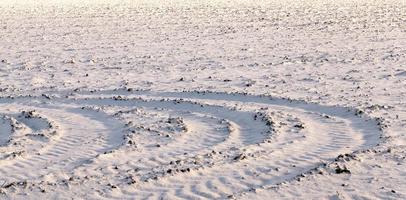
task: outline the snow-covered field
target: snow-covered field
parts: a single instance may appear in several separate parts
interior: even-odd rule
[[[169,1],[125,0],[48,0],[0,0],[0,199],[278,199],[406,199],[406,2],[402,0],[383,1],[365,0],[328,1],[306,0],[271,1],[181,0]]]

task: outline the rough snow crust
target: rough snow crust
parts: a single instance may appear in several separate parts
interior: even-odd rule
[[[275,1],[199,1],[195,0],[155,1],[82,0],[24,1],[1,0],[0,8],[0,199],[273,199],[406,199],[406,5],[405,1]]]

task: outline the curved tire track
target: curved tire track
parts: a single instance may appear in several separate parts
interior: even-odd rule
[[[307,171],[322,162],[330,161],[341,153],[346,153],[370,147],[378,143],[380,132],[374,120],[357,116],[351,109],[334,106],[326,106],[286,99],[277,99],[264,96],[203,92],[186,92],[162,93],[154,92],[100,91],[74,93],[68,98],[55,97],[50,100],[43,100],[57,106],[72,107],[77,109],[81,106],[109,106],[121,109],[139,107],[151,109],[160,108],[162,112],[184,117],[186,124],[192,127],[188,132],[159,148],[146,146],[132,151],[120,149],[123,122],[101,113],[95,113],[91,116],[85,111],[65,112],[48,116],[54,120],[72,117],[75,114],[88,119],[78,120],[76,124],[68,124],[58,121],[65,133],[59,141],[68,141],[64,143],[56,143],[48,148],[46,153],[40,156],[34,156],[11,167],[9,171],[0,170],[4,176],[18,180],[44,175],[57,171],[80,178],[84,173],[91,176],[96,180],[87,180],[85,187],[92,187],[97,183],[115,184],[113,189],[101,190],[96,194],[82,194],[107,198],[155,197],[200,198],[212,199],[229,197],[234,194],[280,183]],[[58,159],[45,170],[41,170],[35,174],[22,173],[19,169],[37,166],[32,163],[48,163],[52,159]],[[253,116],[258,112],[270,114],[277,124],[271,124],[278,127],[275,132],[269,132],[269,125]],[[180,165],[188,166],[188,171],[165,173],[170,161],[179,160]],[[136,176],[136,184],[124,184],[122,178],[127,175]],[[198,168],[185,161],[199,158],[206,157]],[[61,195],[69,195],[72,191],[80,195],[80,189],[74,187],[67,191],[61,190]],[[87,145],[87,152],[81,152],[75,148],[75,142],[81,145]],[[102,152],[113,148],[119,148],[110,155],[97,156]],[[228,125],[211,126],[215,121],[227,120]],[[76,153],[65,160],[69,148]],[[232,158],[231,150],[238,153],[240,157]],[[76,127],[75,131],[66,132],[68,126]],[[92,137],[83,138],[83,132],[88,132]],[[211,152],[224,152],[221,154],[206,156]],[[91,144],[92,140],[100,140],[100,143]],[[83,165],[83,160],[93,160]],[[14,171],[15,176],[9,174]]]

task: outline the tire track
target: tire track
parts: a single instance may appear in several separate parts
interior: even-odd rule
[[[243,192],[252,192],[257,189],[281,183],[309,170],[323,162],[328,162],[340,154],[370,147],[378,143],[380,132],[375,121],[365,117],[356,116],[354,110],[335,106],[327,106],[286,99],[280,99],[254,95],[201,92],[184,92],[164,93],[140,91],[136,92],[116,91],[74,92],[67,98],[54,97],[49,100],[53,106],[62,106],[76,109],[62,112],[65,116],[47,114],[52,120],[57,121],[65,132],[59,141],[66,141],[66,143],[52,145],[42,156],[35,156],[21,164],[10,167],[10,171],[14,171],[16,176],[5,175],[16,181],[46,175],[58,171],[76,180],[81,187],[100,188],[97,192],[98,198],[131,198],[135,196],[142,198],[153,197],[207,199],[231,198]],[[103,111],[111,107],[120,110],[139,108],[182,118],[188,130],[173,138],[160,141],[149,141],[148,135],[136,134],[136,144],[143,144],[131,149],[123,145],[123,125],[126,119],[115,119],[113,115]],[[50,168],[31,175],[20,172],[24,168],[35,167],[34,163],[45,163],[51,159],[55,159]],[[92,197],[93,195],[81,194],[79,188],[73,187],[63,191],[61,186],[56,185],[53,189],[63,195],[77,194]],[[56,159],[66,156],[69,148],[75,148],[75,144],[86,146],[86,153],[75,150],[70,159]],[[77,120],[77,124],[66,124],[54,119],[72,118],[73,116],[89,120]],[[96,112],[77,108],[85,106],[101,109]],[[58,182],[66,182],[62,175],[54,179]],[[82,132],[88,132],[92,137],[83,138]],[[143,116],[138,116],[136,123],[143,123]],[[69,126],[76,131],[67,132]],[[3,175],[9,171],[0,170]],[[113,150],[104,155],[107,149]],[[158,142],[164,145],[154,146]],[[262,118],[256,117],[260,113]],[[100,139],[99,143],[93,142]]]

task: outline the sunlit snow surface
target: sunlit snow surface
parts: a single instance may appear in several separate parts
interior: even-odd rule
[[[0,199],[226,199],[406,199],[405,135],[406,129],[406,2],[401,0],[385,1],[275,1],[216,1],[58,0],[23,1],[1,0],[0,8]]]

